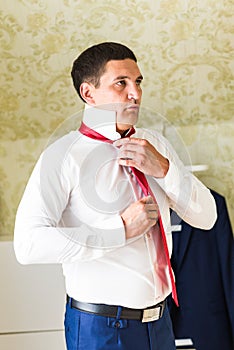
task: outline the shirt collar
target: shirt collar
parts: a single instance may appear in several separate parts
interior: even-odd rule
[[[116,131],[116,112],[114,111],[99,108],[95,107],[85,104],[85,108],[83,114],[83,122],[89,127],[106,137],[113,141],[118,139],[122,136]]]

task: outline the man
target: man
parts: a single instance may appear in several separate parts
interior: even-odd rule
[[[167,260],[172,251],[169,208],[173,208],[180,216],[191,225],[205,229],[212,227],[216,219],[215,203],[208,189],[186,170],[167,141],[158,132],[132,128],[137,122],[142,93],[141,84],[143,78],[133,52],[124,45],[107,42],[88,48],[75,60],[72,70],[73,83],[79,95],[85,103],[83,122],[79,130],[70,132],[47,148],[41,156],[31,176],[20,204],[16,218],[14,246],[17,258],[22,263],[62,263],[68,297],[65,320],[66,341],[68,350],[106,350],[110,349],[131,350],[175,350],[174,338],[165,298],[173,291],[173,282]]]

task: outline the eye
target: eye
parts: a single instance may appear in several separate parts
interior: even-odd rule
[[[125,80],[121,80],[117,82],[116,81],[116,85],[121,86],[126,86],[126,84]]]
[[[142,79],[137,79],[136,81],[136,85],[141,85],[142,81]]]

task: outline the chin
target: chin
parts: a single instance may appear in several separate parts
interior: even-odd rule
[[[138,118],[138,113],[131,112],[133,113],[126,113],[122,114],[119,118],[117,115],[117,125],[118,123],[121,127],[121,130],[126,130],[137,124]]]

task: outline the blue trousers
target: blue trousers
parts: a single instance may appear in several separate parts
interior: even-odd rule
[[[117,316],[116,318],[104,317],[80,311],[71,307],[68,302],[66,306],[65,321],[65,333],[67,348],[69,350],[176,350],[171,320],[167,306],[166,307],[162,318],[156,321],[146,323],[136,320],[131,320],[121,319]],[[121,314],[121,308],[119,308],[120,312]]]

